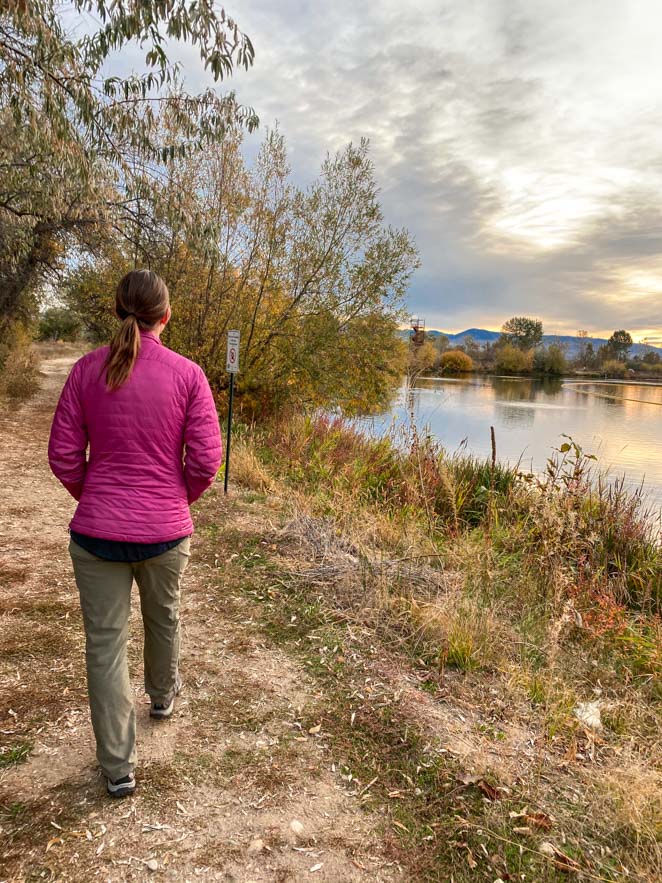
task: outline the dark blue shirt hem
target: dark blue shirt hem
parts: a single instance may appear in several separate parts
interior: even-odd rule
[[[142,543],[118,541],[92,537],[70,530],[71,539],[78,545],[96,557],[113,562],[136,563],[160,555],[181,543],[187,536],[160,543]]]

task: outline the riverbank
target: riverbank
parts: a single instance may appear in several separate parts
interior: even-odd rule
[[[458,837],[474,855],[476,829],[491,831],[490,850],[505,842],[532,879],[549,879],[526,851],[548,844],[552,829],[561,834],[565,854],[591,868],[585,879],[621,879],[625,871],[653,881],[662,871],[662,784],[660,773],[662,552],[640,497],[617,485],[590,487],[592,461],[569,441],[551,462],[548,478],[518,477],[515,470],[464,456],[448,456],[428,439],[414,437],[396,452],[387,439],[370,440],[339,422],[297,419],[248,436],[239,444],[234,473],[260,497],[291,496],[300,518],[299,530],[312,562],[293,598],[305,599],[341,623],[340,631],[367,631],[375,647],[395,647],[406,656],[427,698],[419,700],[435,717],[441,742],[455,759],[465,751],[483,762],[484,787],[479,806],[459,813],[470,821]],[[432,863],[451,860],[435,829],[428,847]],[[541,822],[516,823],[526,804]],[[568,791],[568,772],[577,784]],[[448,749],[457,740],[465,747]]]
[[[418,375],[420,379],[447,379],[476,377],[500,379],[526,379],[542,381],[546,380],[559,382],[584,380],[599,382],[646,384],[656,386],[662,386],[662,371],[649,373],[643,372],[634,372],[630,375],[626,374],[620,375],[607,374],[597,371],[571,371],[558,374],[523,372],[501,373],[490,371],[475,370],[470,372],[460,373],[422,373]]]
[[[642,485],[650,504],[662,516],[662,386],[579,380],[566,382],[513,377],[487,378],[475,377],[420,379],[411,385],[403,384],[385,414],[355,420],[366,432],[380,436],[412,423],[436,437],[449,451],[462,450],[480,458],[489,459],[491,452],[490,428],[494,426],[498,460],[543,475],[550,453],[570,436],[589,453],[598,456],[598,466],[615,478],[624,478],[627,487],[635,493]]]
[[[461,458],[438,462],[423,438],[401,459],[384,440],[371,441],[339,424],[292,419],[265,429],[238,427],[232,455],[231,494],[224,498],[221,483],[195,507],[196,531],[183,611],[186,691],[174,718],[165,728],[150,724],[140,686],[140,646],[130,656],[140,720],[139,791],[131,802],[110,805],[95,774],[85,696],[81,626],[64,544],[72,502],[47,472],[43,448],[62,375],[61,364],[38,397],[7,417],[0,430],[8,561],[3,569],[2,654],[4,769],[0,775],[3,842],[0,855],[8,879],[117,880],[155,878],[255,881],[319,880],[488,881],[633,880],[653,882],[662,874],[659,617],[652,611],[653,591],[622,578],[644,573],[645,550],[634,507],[597,510],[581,522],[579,484],[546,496],[501,468]],[[605,524],[628,568],[596,582],[597,539],[583,531],[613,514]],[[609,594],[610,580],[617,579],[629,598]]]

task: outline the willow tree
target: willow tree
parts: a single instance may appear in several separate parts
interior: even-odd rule
[[[348,411],[367,409],[384,401],[404,365],[405,349],[397,339],[397,326],[404,317],[403,302],[408,283],[419,259],[408,232],[385,226],[366,140],[325,158],[318,177],[306,190],[292,184],[284,139],[276,129],[267,133],[254,163],[247,167],[242,155],[241,134],[236,133],[200,156],[171,163],[158,178],[158,185],[145,189],[141,211],[154,220],[147,236],[145,224],[138,244],[146,262],[164,276],[172,293],[173,315],[166,341],[202,364],[216,389],[224,389],[226,331],[237,328],[242,334],[240,389],[245,401],[266,410],[291,401],[308,406],[338,404]],[[102,329],[114,279],[131,263],[133,245],[115,245],[102,261],[82,265],[72,274],[67,288],[71,304]]]
[[[42,275],[60,266],[63,254],[76,241],[90,247],[108,224],[124,230],[126,218],[137,218],[138,187],[149,167],[199,150],[219,141],[231,127],[244,126],[253,129],[258,121],[252,109],[239,106],[233,93],[221,95],[212,89],[191,96],[180,85],[177,66],[170,62],[165,47],[175,39],[197,46],[203,65],[217,81],[227,77],[236,65],[248,67],[255,56],[250,40],[213,0],[72,0],[66,6],[54,0],[3,0],[0,15],[0,329],[21,315],[28,295]],[[124,77],[108,74],[105,65],[134,42],[145,51],[143,71]],[[169,131],[176,137],[165,141],[158,120],[166,108],[174,124]],[[88,33],[79,34],[82,15]]]

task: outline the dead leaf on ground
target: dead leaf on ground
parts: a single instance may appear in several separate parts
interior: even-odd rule
[[[477,786],[489,800],[493,801],[498,799],[502,796],[499,788],[493,786],[488,782],[482,779],[477,783]]]
[[[547,814],[541,811],[526,814],[526,819],[529,825],[530,825],[541,830],[550,830],[553,825],[553,819]]]
[[[551,859],[553,865],[560,870],[568,872],[577,872],[581,870],[581,866],[572,858],[563,852],[551,842],[545,841],[540,846],[540,852]]]
[[[505,789],[493,785],[487,781],[481,775],[463,774],[456,777],[459,784],[466,786],[474,785],[491,801],[499,799],[502,795]]]

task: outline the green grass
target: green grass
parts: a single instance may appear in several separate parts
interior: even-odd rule
[[[9,767],[26,761],[32,749],[32,743],[23,743],[9,748],[0,748],[0,769]]]

